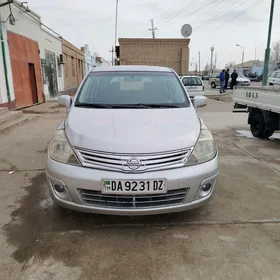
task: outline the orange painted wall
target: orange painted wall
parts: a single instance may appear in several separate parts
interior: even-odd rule
[[[39,49],[38,42],[32,40],[26,37],[8,31],[8,40],[13,77],[13,81],[15,94],[16,108],[17,109],[33,105],[32,91],[30,83],[29,70],[29,63],[33,63],[35,68],[36,83],[37,87],[38,101],[40,103],[44,101],[43,95],[40,62]]]

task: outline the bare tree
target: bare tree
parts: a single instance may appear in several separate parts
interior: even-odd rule
[[[272,47],[271,58],[272,62],[278,65],[279,68],[280,66],[280,40],[279,40],[275,42],[274,42]]]
[[[233,67],[236,63],[232,61],[225,64],[225,69]]]
[[[209,75],[210,67],[208,63],[205,65],[205,67],[203,73],[204,77],[205,76]]]

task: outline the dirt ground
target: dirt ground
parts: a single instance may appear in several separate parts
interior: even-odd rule
[[[72,212],[55,207],[47,191],[44,172],[46,164],[46,156],[47,146],[52,134],[64,116],[63,111],[40,114],[28,122],[18,126],[0,136],[0,226],[0,279],[41,280],[57,280],[61,279],[76,280],[131,279],[138,280],[155,279],[159,280],[234,279],[280,279],[280,141],[280,134],[275,134],[272,139],[264,141],[255,139],[251,136],[246,123],[246,114],[231,114],[231,104],[209,100],[209,105],[198,112],[214,135],[218,145],[220,160],[220,173],[213,201],[204,208],[178,214],[143,217],[124,217],[93,215]]]

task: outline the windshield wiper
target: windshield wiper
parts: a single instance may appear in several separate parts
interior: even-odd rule
[[[100,104],[86,103],[79,103],[75,104],[75,107],[79,107],[90,108],[112,108],[112,106],[104,104]]]
[[[111,108],[109,109],[116,108],[120,109],[123,108],[181,108],[181,106],[173,104],[146,104],[142,103],[132,104],[105,104],[87,103],[79,103],[75,104],[76,107],[91,108]]]
[[[132,105],[136,107],[151,108],[181,108],[181,106],[173,104],[145,104],[140,103]]]

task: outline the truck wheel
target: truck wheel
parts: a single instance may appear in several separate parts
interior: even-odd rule
[[[211,84],[211,88],[213,89],[216,88],[216,85],[213,81]]]
[[[262,139],[267,139],[274,134],[274,129],[268,129],[266,128],[266,124],[263,113],[261,112],[257,112],[252,114],[251,123],[250,125],[251,131],[254,137]]]
[[[262,136],[265,130],[265,123],[263,114],[260,112],[255,112],[257,113],[253,113],[251,120],[251,124],[250,125],[251,131],[254,137],[259,138],[263,138]]]
[[[267,139],[273,135],[275,131],[273,130],[265,130],[264,134],[263,135],[263,139]]]
[[[274,84],[273,83],[269,83],[269,86],[273,86]]]

